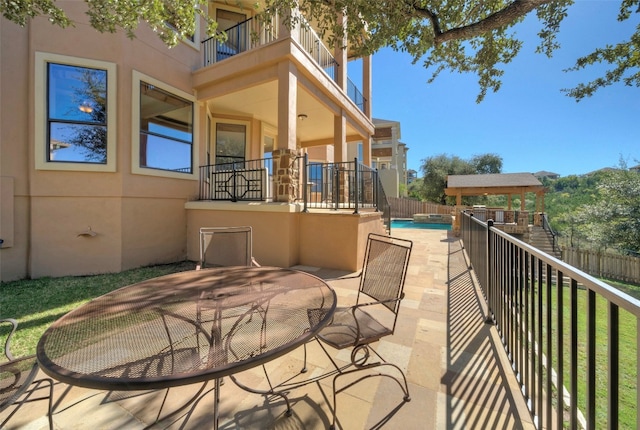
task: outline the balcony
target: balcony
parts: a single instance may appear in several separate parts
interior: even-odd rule
[[[278,40],[281,36],[279,31],[278,16],[273,16],[268,22],[257,18],[250,18],[226,30],[227,40],[222,43],[214,38],[208,38],[202,42],[203,63],[205,67],[225,60],[246,52],[259,49]],[[338,64],[333,55],[313,29],[302,17],[297,32],[292,32],[292,37],[313,60],[334,82],[338,82],[336,72]],[[347,94],[354,104],[364,111],[366,102],[361,89],[348,77]]]
[[[294,159],[292,166],[279,166],[294,171],[292,179],[299,184],[296,188],[296,202],[302,204],[304,213],[312,209],[343,210],[348,209],[357,213],[361,210],[372,209],[382,212],[386,227],[390,225],[390,208],[377,171],[355,160],[351,162],[335,163],[309,163],[307,156]],[[254,160],[243,160],[200,167],[199,195],[198,200],[204,201],[259,202],[273,202],[278,179],[274,174],[277,170],[272,158]]]

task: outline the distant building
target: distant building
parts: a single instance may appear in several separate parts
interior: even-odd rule
[[[401,135],[400,126],[400,122],[373,118],[373,123],[375,127],[375,132],[372,139],[371,154],[372,166],[379,170],[382,183],[386,194],[391,197],[400,197],[400,185],[404,185],[404,191],[408,183],[407,154],[409,149],[404,143],[400,142]]]
[[[634,171],[638,173],[640,173],[640,164],[632,167],[629,167],[630,172],[631,171]]]
[[[548,179],[557,179],[561,176],[559,174],[552,172],[544,171],[540,171],[533,174],[536,178],[541,179],[545,178]]]

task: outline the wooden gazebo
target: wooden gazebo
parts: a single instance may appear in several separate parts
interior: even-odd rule
[[[462,196],[505,195],[508,197],[508,209],[512,211],[512,195],[519,195],[521,203],[521,210],[525,211],[525,193],[535,193],[536,197],[535,208],[535,212],[544,212],[544,188],[541,182],[531,173],[508,173],[504,174],[485,174],[463,175],[449,175],[447,179],[447,186],[444,193],[448,196],[456,196],[456,206],[462,206]]]

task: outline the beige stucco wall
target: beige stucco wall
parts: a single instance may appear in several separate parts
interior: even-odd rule
[[[399,197],[399,171],[396,169],[378,169],[380,179],[382,183],[385,192],[388,197]]]
[[[29,149],[27,145],[29,133],[29,106],[25,98],[29,93],[28,81],[25,77],[29,76],[29,57],[23,54],[28,51],[27,31],[3,18],[0,22],[0,54],[1,58],[0,77],[0,176],[3,184],[0,188],[0,238],[7,238],[0,251],[0,281],[24,277],[27,272],[27,265],[29,226],[28,220],[29,202],[28,195],[29,191],[28,174]],[[10,57],[12,61],[4,61]]]
[[[224,225],[254,225],[254,255],[262,264],[287,267],[298,264],[353,269],[359,265],[364,247],[357,233],[367,229],[368,218],[340,214],[331,220],[336,223],[329,228],[319,215],[300,213],[301,207],[294,205],[273,205],[264,211],[251,202],[249,210],[228,209],[216,211],[189,208],[198,199],[197,169],[194,176],[177,179],[140,174],[133,169],[131,161],[136,161],[132,132],[137,126],[132,119],[134,73],[140,73],[179,91],[195,96],[194,73],[201,65],[202,53],[193,45],[184,42],[169,50],[144,23],[137,31],[135,40],[121,33],[103,34],[92,29],[84,12],[86,3],[78,1],[57,1],[76,25],[66,29],[53,26],[43,17],[35,18],[24,28],[0,19],[0,174],[1,182],[0,235],[11,239],[0,251],[0,282],[27,277],[78,275],[120,271],[140,266],[198,258],[197,229],[201,226]],[[43,160],[36,164],[35,146],[43,137],[36,135],[36,124],[42,126],[45,118],[37,116],[36,103],[43,103],[42,82],[36,81],[36,52],[105,62],[115,66],[115,112],[109,121],[116,120],[115,152],[108,155],[115,160],[115,172],[54,170]],[[205,162],[206,105],[201,101],[195,103],[194,169]],[[248,114],[242,118],[250,122],[252,132],[250,158],[260,158],[261,123]],[[354,128],[366,134],[372,132],[371,122],[358,111],[353,115],[367,124]],[[331,100],[347,97],[331,83],[321,84],[334,96]],[[318,157],[333,160],[333,148],[326,145]],[[258,56],[247,61],[267,64],[267,60]]]
[[[187,206],[187,232],[188,248],[187,255],[189,260],[197,261],[199,257],[199,227],[251,226],[253,234],[253,255],[261,265],[285,267],[300,265],[355,271],[361,268],[368,232],[385,234],[379,213],[368,213],[354,214],[350,212],[315,212],[303,213],[299,205],[270,204],[238,202],[189,202]]]
[[[184,204],[197,195],[197,175],[188,179],[161,178],[132,173],[132,90],[134,70],[184,92],[192,93],[191,72],[200,62],[200,53],[191,46],[183,43],[169,50],[151,30],[142,25],[133,41],[122,34],[102,34],[90,28],[84,2],[58,1],[75,24],[74,28],[63,29],[50,25],[45,18],[36,18],[23,29],[5,20],[0,21],[0,52],[3,67],[0,72],[0,176],[4,185],[0,187],[3,201],[11,200],[10,210],[5,208],[0,235],[12,238],[0,251],[0,280],[5,281],[27,277],[78,275],[119,271],[144,265],[182,260],[186,257],[186,215]],[[108,155],[116,159],[116,172],[79,172],[59,170],[37,169],[34,151],[36,143],[34,124],[44,118],[35,118],[34,103],[38,103],[35,75],[35,52],[40,52],[86,59],[97,59],[117,65],[116,97],[116,152]],[[96,236],[77,236],[90,227]],[[196,115],[202,115],[202,110],[196,102]],[[200,152],[193,162],[197,170]],[[200,151],[197,143],[193,150]]]
[[[251,226],[253,237],[253,255],[261,265],[268,266],[289,267],[298,263],[299,257],[296,243],[299,238],[299,209],[298,205],[278,204],[269,204],[253,202],[212,202],[201,201],[187,203],[187,259],[194,261],[199,260],[199,228],[205,227]]]
[[[323,267],[354,271],[361,269],[368,234],[372,232],[380,234],[386,234],[381,221],[380,215],[376,213],[355,214],[351,213],[315,212],[317,213],[300,214],[300,229],[304,240],[300,245],[300,264],[318,267]]]

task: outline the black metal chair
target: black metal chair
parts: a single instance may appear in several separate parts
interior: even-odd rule
[[[10,406],[16,403],[20,405],[26,402],[48,399],[48,412],[49,428],[53,430],[52,414],[53,381],[48,378],[41,379],[34,382],[34,379],[38,372],[39,368],[34,354],[16,358],[12,354],[10,348],[11,339],[17,328],[18,324],[16,320],[8,318],[0,320],[0,324],[10,324],[11,328],[5,340],[4,351],[7,361],[0,363],[0,412],[6,409]],[[45,397],[31,398],[31,395],[44,383],[49,383],[49,394]],[[17,411],[17,407],[4,421],[0,423],[0,428],[4,428],[6,424],[13,416]],[[25,397],[21,399],[21,396],[26,393]],[[31,388],[33,382],[34,387]]]
[[[236,266],[260,266],[253,257],[252,252],[252,228],[249,226],[239,226],[237,227],[204,227],[200,228],[200,259],[196,269],[201,269],[207,267]]]
[[[337,309],[331,322],[321,330],[316,339],[335,367],[336,374],[333,379],[333,419],[331,428],[335,428],[337,411],[337,394],[363,380],[373,376],[385,376],[395,380],[404,392],[404,400],[409,402],[410,398],[406,377],[400,367],[383,359],[370,344],[394,333],[401,301],[404,296],[403,290],[412,246],[412,241],[371,233],[368,238],[363,268],[359,275],[360,281],[356,305]],[[351,373],[373,369],[381,366],[391,367],[399,372],[401,379],[387,373],[373,373],[369,372],[343,387],[337,389],[337,379]],[[323,343],[337,349],[351,348],[351,362],[345,366],[338,366]],[[322,317],[311,309],[308,316],[313,319]],[[372,352],[378,358],[371,362]]]

